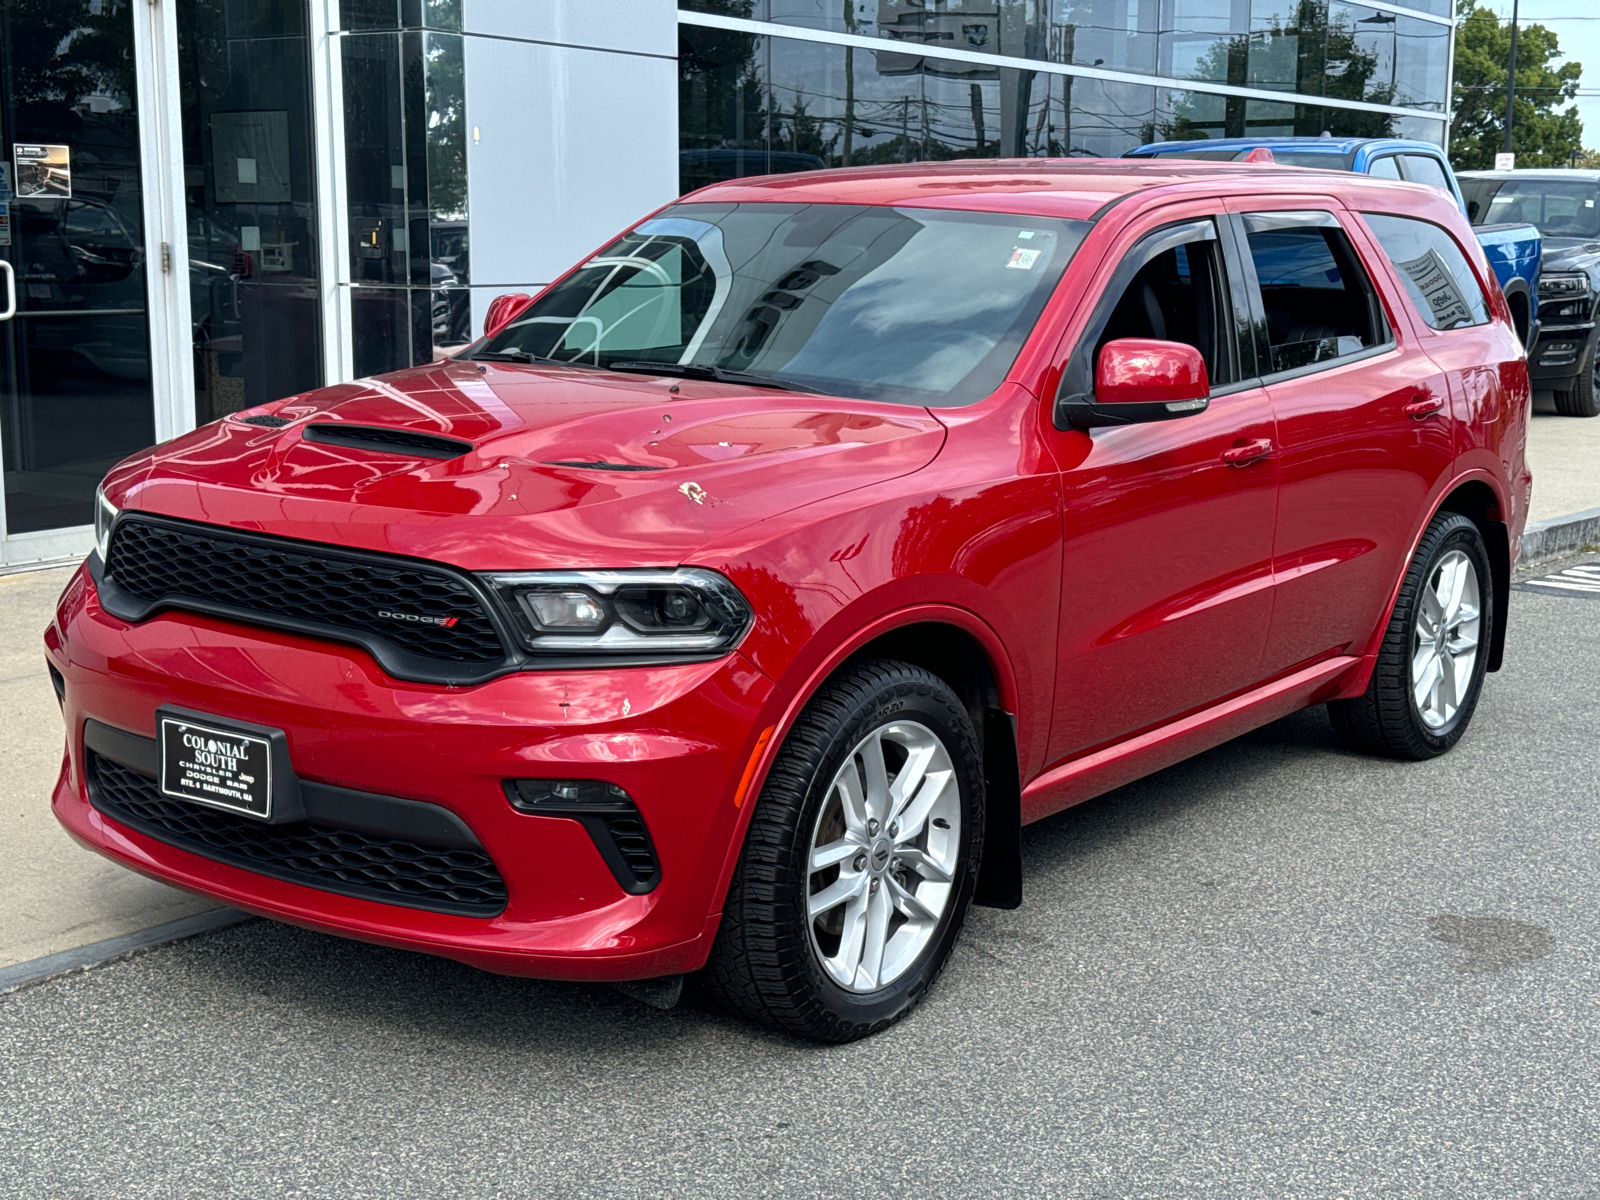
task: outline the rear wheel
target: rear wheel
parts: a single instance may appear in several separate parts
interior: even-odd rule
[[[982,770],[977,738],[963,704],[944,682],[923,669],[884,659],[853,666],[828,682],[806,707],[781,749],[757,803],[706,973],[706,981],[732,1009],[753,1020],[812,1040],[851,1041],[896,1021],[918,1003],[950,954],[972,896],[982,845]]]
[[[1586,356],[1584,368],[1568,390],[1558,390],[1554,392],[1555,407],[1560,415],[1579,417],[1593,417],[1600,414],[1600,340],[1592,340]]]
[[[1441,513],[1430,524],[1407,571],[1366,692],[1357,699],[1329,703],[1329,712],[1338,735],[1351,749],[1418,761],[1444,753],[1460,739],[1473,715],[1482,689],[1489,633],[1494,624],[1492,578],[1486,547],[1477,525],[1461,514]]]

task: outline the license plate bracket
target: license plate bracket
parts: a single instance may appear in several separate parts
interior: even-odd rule
[[[159,790],[167,798],[219,809],[266,823],[279,824],[304,818],[297,780],[290,764],[286,736],[282,730],[164,705],[156,713],[160,766]]]

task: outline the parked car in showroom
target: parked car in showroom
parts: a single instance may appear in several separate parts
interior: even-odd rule
[[[1339,138],[1325,137],[1270,137],[1154,142],[1126,151],[1125,157],[1239,161],[1260,150],[1267,150],[1275,161],[1294,166],[1347,171],[1434,187],[1446,193],[1466,212],[1461,186],[1444,151],[1434,143],[1394,138]],[[1474,221],[1474,233],[1507,299],[1515,328],[1525,346],[1531,346],[1537,334],[1536,314],[1541,254],[1541,230],[1517,217],[1502,217],[1493,222]]]
[[[1465,172],[1460,176],[1469,220],[1477,227],[1505,221],[1525,221],[1537,226],[1544,238],[1539,289],[1539,338],[1528,354],[1533,388],[1550,393],[1559,414],[1586,418],[1600,415],[1600,339],[1597,335],[1596,315],[1600,294],[1600,171],[1562,169],[1501,172]]]
[[[737,1013],[807,1038],[845,1042],[900,1018],[928,992],[974,903],[1014,908],[1022,898],[1019,828],[1309,705],[1327,704],[1340,737],[1363,752],[1426,760],[1460,739],[1503,652],[1510,573],[1528,505],[1526,364],[1503,297],[1456,206],[1422,186],[1242,164],[1062,160],[922,164],[727,181],[670,203],[531,299],[496,304],[488,335],[449,360],[287,398],[224,418],[125,461],[103,481],[95,553],[67,587],[44,641],[69,734],[53,808],[72,836],[121,864],[236,907],[308,927],[537,978],[668,982],[696,970]]]

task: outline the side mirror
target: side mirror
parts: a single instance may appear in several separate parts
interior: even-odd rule
[[[1063,405],[1069,425],[1079,430],[1173,419],[1203,412],[1208,408],[1210,388],[1205,362],[1197,348],[1185,344],[1145,338],[1122,338],[1107,343],[1099,352],[1092,402]]]
[[[529,293],[513,293],[497,296],[491,301],[485,317],[483,335],[488,338],[507,326],[533,299]]]

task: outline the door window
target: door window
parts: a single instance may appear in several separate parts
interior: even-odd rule
[[[1345,233],[1331,214],[1310,212],[1247,214],[1243,219],[1248,249],[1258,282],[1267,332],[1272,373],[1294,370],[1358,354],[1388,342],[1389,336],[1374,290]]]
[[[1397,158],[1391,155],[1379,158],[1372,162],[1368,174],[1373,177],[1397,180],[1401,179]]]
[[[1231,324],[1228,314],[1224,278],[1214,237],[1209,240],[1197,240],[1155,253],[1139,268],[1120,293],[1094,346],[1094,361],[1105,343],[1120,338],[1150,338],[1187,344],[1201,351],[1212,387],[1236,381],[1238,376],[1233,366]]]
[[[1363,214],[1366,221],[1394,265],[1418,313],[1431,328],[1442,330],[1485,324],[1490,320],[1489,305],[1461,249],[1445,230],[1427,221],[1389,215]]]

